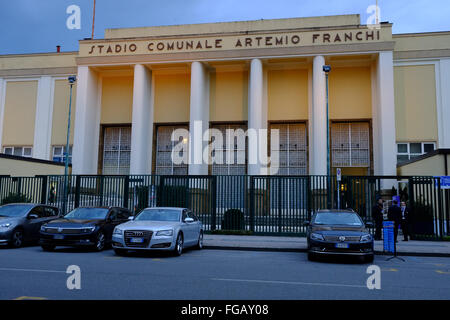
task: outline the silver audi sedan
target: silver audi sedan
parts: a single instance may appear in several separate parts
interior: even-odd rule
[[[112,243],[113,248],[116,254],[121,255],[125,254],[129,250],[160,250],[171,251],[177,256],[181,255],[184,248],[191,247],[195,247],[199,249],[203,248],[203,226],[201,222],[191,210],[185,208],[163,207],[146,208],[141,212],[132,220],[116,226],[113,232]]]

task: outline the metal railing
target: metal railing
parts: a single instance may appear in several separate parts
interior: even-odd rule
[[[186,207],[192,209],[204,223],[206,231],[233,229],[250,234],[295,235],[304,235],[306,231],[304,221],[309,220],[314,212],[320,209],[336,209],[339,202],[342,209],[350,208],[358,212],[365,221],[372,221],[372,208],[378,198],[391,199],[392,193],[400,194],[401,199],[408,203],[410,214],[410,232],[416,239],[442,239],[450,235],[449,220],[450,193],[440,187],[440,179],[431,177],[369,176],[343,176],[339,184],[335,176],[250,176],[246,175],[224,176],[118,175],[114,176],[86,175],[67,176],[68,196],[64,196],[65,177],[61,174],[47,176],[23,177],[0,176],[0,203],[11,200],[49,204],[59,207],[64,213],[81,206],[116,206],[125,207],[136,213],[147,207],[160,206]],[[389,192],[393,186],[396,190]]]

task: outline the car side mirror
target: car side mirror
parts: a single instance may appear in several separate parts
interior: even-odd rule
[[[373,226],[374,226],[372,222],[366,222],[365,224],[366,228],[373,228]]]
[[[40,217],[36,214],[29,214],[28,217],[28,219],[37,219]]]
[[[133,216],[129,216],[128,219],[129,221],[133,221],[135,217]]]
[[[310,221],[304,221],[303,224],[303,226],[307,226],[306,227],[310,225]]]
[[[187,217],[189,218],[185,218],[184,222],[186,223],[190,223],[194,222],[194,219],[192,218]]]

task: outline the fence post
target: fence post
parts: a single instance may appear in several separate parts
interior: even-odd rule
[[[129,176],[125,176],[124,183],[124,193],[123,204],[123,208],[128,208],[129,190]]]
[[[100,177],[100,187],[99,185],[100,200],[99,198],[100,204],[98,205],[103,206],[103,197],[104,181],[104,177],[102,174]]]
[[[282,190],[283,178],[281,177],[279,178],[278,179],[278,231],[281,235],[282,231],[282,198]],[[270,207],[269,205],[269,209],[270,211]],[[270,202],[270,199],[269,200]]]
[[[77,175],[76,178],[75,196],[75,198],[74,207],[77,208],[80,206],[80,202],[81,184],[81,176]]]
[[[41,184],[41,204],[46,204],[47,202],[47,190],[48,180],[48,176],[35,176],[42,179]]]
[[[254,185],[254,177],[252,176],[250,176],[250,203],[249,207],[250,213],[250,231],[254,232],[255,230],[255,218],[254,195],[255,190]]]
[[[438,185],[437,191],[438,193],[438,216],[439,222],[438,229],[439,235],[438,235],[440,240],[444,239],[443,238],[443,223],[444,225],[443,216],[443,211],[442,194],[441,183],[441,179],[442,178],[438,177],[434,179],[437,179]]]
[[[217,230],[216,229],[216,200],[217,184],[217,180],[216,182],[217,176],[212,176],[212,197],[211,202],[212,200],[211,209],[212,210],[211,217],[211,231]]]

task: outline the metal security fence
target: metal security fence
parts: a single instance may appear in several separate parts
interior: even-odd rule
[[[0,203],[11,202],[30,202],[56,205],[64,213],[81,206],[119,206],[128,208],[136,213],[147,207],[162,206],[188,207],[200,217],[207,231],[230,230],[251,234],[288,235],[302,235],[306,232],[304,221],[309,220],[314,212],[321,209],[333,208],[352,209],[359,213],[365,221],[372,221],[372,209],[379,197],[386,199],[386,210],[391,203],[392,195],[399,195],[401,200],[407,202],[410,214],[409,228],[414,239],[442,239],[450,235],[450,197],[449,190],[442,188],[439,178],[429,177],[373,176],[343,176],[339,182],[335,176],[259,176],[237,175],[183,176],[165,175],[81,175],[71,176],[52,175],[48,176],[22,177],[0,176]]]

